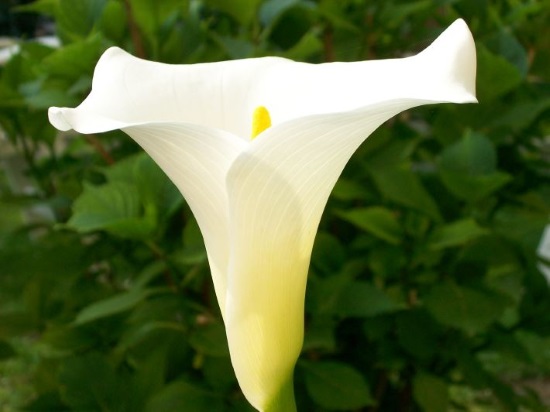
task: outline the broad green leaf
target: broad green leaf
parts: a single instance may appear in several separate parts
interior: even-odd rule
[[[263,2],[260,8],[259,13],[259,17],[262,24],[266,26],[273,24],[286,10],[300,3],[300,0],[268,0]]]
[[[502,113],[502,114],[487,125],[490,128],[508,127],[517,132],[518,132],[532,124],[540,115],[550,108],[550,98],[540,98],[531,99],[521,102],[517,102]]]
[[[148,218],[161,221],[166,219],[177,210],[177,208],[183,204],[183,197],[174,185],[151,158],[143,152],[136,155],[129,156],[116,164],[102,170],[109,182],[117,182],[124,183],[135,188],[138,192],[139,201],[143,208]]]
[[[482,46],[477,47],[478,68],[477,81],[478,89],[477,91],[478,99],[485,102],[499,97],[510,91],[519,85],[522,81],[522,76],[520,72],[516,67],[503,57],[492,53]]]
[[[83,193],[78,197],[73,205],[73,214],[66,226],[82,233],[100,230],[104,230],[114,235],[126,238],[141,238],[148,237],[155,228],[155,221],[149,216],[143,216],[139,194],[137,186],[122,182],[113,182],[98,186],[85,185]]]
[[[282,56],[292,60],[301,61],[306,61],[312,56],[313,56],[321,51],[324,46],[319,38],[319,31],[314,28],[303,35],[298,42],[294,44],[291,48],[282,53]]]
[[[151,290],[147,290],[133,289],[128,292],[122,293],[103,300],[97,301],[86,307],[80,311],[75,320],[75,324],[79,325],[117,314],[131,309],[137,305],[151,294]]]
[[[52,53],[43,60],[43,64],[45,69],[49,74],[62,77],[66,79],[71,79],[75,81],[85,75],[89,80],[89,84],[91,87],[91,76],[95,65],[103,49],[101,36],[96,35],[73,43],[58,49]]]
[[[346,258],[346,251],[344,247],[337,238],[326,232],[319,232],[316,237],[314,247],[312,254],[312,265],[321,272],[329,275],[338,272],[344,263]]]
[[[345,177],[341,177],[336,183],[331,195],[335,199],[346,201],[353,200],[364,200],[369,198],[368,189],[363,185],[353,180],[347,179]]]
[[[356,26],[351,23],[349,19],[344,10],[345,3],[339,0],[320,0],[318,7],[318,12],[330,22],[334,27],[348,31],[356,34],[359,30]]]
[[[16,353],[11,344],[4,340],[0,340],[0,362],[10,358],[16,357]]]
[[[499,319],[503,312],[509,305],[509,300],[495,293],[489,293],[484,291],[461,286],[451,281],[447,281],[434,285],[428,294],[423,300],[426,307],[431,314],[440,322],[444,325],[460,329],[469,334],[473,334],[481,332],[490,325]]]
[[[329,276],[325,278],[314,277],[308,286],[307,305],[308,311],[321,314],[333,314],[336,306],[344,289],[346,288],[350,280],[347,276],[343,276],[340,274],[337,276]]]
[[[429,242],[429,248],[436,250],[443,249],[449,247],[461,246],[478,238],[489,233],[488,230],[478,225],[476,221],[470,218],[465,218],[465,219],[442,226],[437,227],[430,237]]]
[[[37,0],[29,4],[24,4],[14,7],[13,10],[15,12],[35,12],[46,15],[52,16],[56,16],[59,4],[59,0]]]
[[[379,17],[382,21],[387,22],[388,26],[393,27],[398,27],[404,24],[404,20],[413,15],[424,10],[428,9],[433,6],[432,0],[414,0],[401,4],[397,4],[387,3],[390,7],[383,7]]]
[[[321,316],[317,314],[314,318],[313,316],[308,323],[304,338],[303,351],[318,350],[332,352],[336,350],[337,346],[335,335],[335,330],[337,326],[336,320],[331,316]]]
[[[450,192],[460,198],[468,201],[475,202],[499,189],[511,180],[510,176],[497,170],[497,152],[492,142],[483,135],[476,133],[467,133],[463,138],[443,151],[439,160],[440,176],[442,181]]]
[[[125,33],[128,29],[126,25],[120,23],[126,20],[126,13],[123,2],[118,2],[108,1],[104,9],[102,16],[98,22],[98,26],[102,33],[104,35],[111,40],[116,41],[121,41],[124,37]]]
[[[379,169],[371,168],[370,170],[377,187],[381,194],[387,199],[425,214],[438,221],[442,219],[438,207],[434,200],[426,190],[418,177],[410,168],[403,166],[387,166],[389,167]]]
[[[124,379],[116,373],[112,365],[100,353],[91,353],[87,355],[65,359],[62,365],[59,376],[60,388],[62,398],[74,411],[114,411],[125,410],[130,397],[133,396],[128,379]]]
[[[337,215],[341,217],[345,220],[381,239],[393,244],[399,244],[402,240],[402,227],[398,221],[396,215],[386,208],[380,207],[371,207],[367,208],[358,208],[347,211],[338,212]]]
[[[204,362],[201,369],[208,383],[217,390],[226,390],[236,385],[236,377],[229,357],[212,357],[208,356],[204,358]]]
[[[408,353],[418,359],[424,361],[428,360],[438,352],[438,342],[440,338],[439,334],[441,328],[429,314],[423,309],[415,309],[401,312],[397,315],[395,331],[401,347]]]
[[[152,334],[162,332],[176,332],[181,339],[185,339],[187,330],[182,324],[171,321],[157,321],[145,322],[123,335],[118,344],[117,351],[123,352],[133,347],[152,335]]]
[[[346,410],[363,408],[374,403],[368,383],[363,376],[356,370],[347,364],[334,362],[309,362],[307,363],[302,363],[305,379],[306,387],[311,398],[320,406],[332,410]]]
[[[66,412],[68,407],[62,400],[59,393],[54,390],[50,390],[50,391],[42,393],[37,396],[31,402],[27,403],[21,411],[28,412],[56,411],[62,412]]]
[[[399,311],[403,306],[391,299],[385,292],[366,282],[360,281],[348,282],[340,294],[332,310],[337,315],[349,317],[370,317],[385,313]]]
[[[441,170],[440,176],[442,181],[449,191],[458,198],[472,203],[480,200],[496,192],[511,181],[512,177],[506,173],[496,172],[488,175],[470,176],[464,175],[460,173]]]
[[[407,265],[408,259],[406,252],[401,246],[392,246],[385,244],[380,244],[369,249],[367,259],[368,267],[376,276],[380,276],[386,278],[397,278],[402,271],[400,270]]]
[[[36,319],[29,313],[21,311],[5,311],[4,313],[0,313],[0,339],[9,338],[29,334],[34,330],[36,330]]]
[[[76,327],[65,325],[52,325],[42,334],[42,341],[47,345],[60,351],[67,353],[80,353],[94,347],[98,342],[98,337],[93,335],[95,334],[85,327]]]
[[[95,26],[96,22],[100,19],[107,0],[59,0],[59,8],[57,14],[57,20],[58,28],[62,37],[65,37],[73,41],[86,38],[91,33]]]
[[[494,145],[488,138],[481,134],[477,133],[469,132],[461,140],[443,150],[440,160],[440,166],[446,170],[463,174],[470,176],[487,175],[495,172],[497,163],[497,154]]]
[[[146,412],[175,411],[211,412],[224,410],[223,402],[222,398],[214,394],[192,384],[184,381],[175,381],[165,387],[154,395],[146,404],[144,410]]]
[[[197,351],[206,355],[218,357],[224,357],[229,356],[229,352],[225,330],[223,324],[216,322],[212,322],[205,325],[200,325],[194,330],[189,338],[189,344]]]
[[[448,387],[445,381],[435,376],[421,372],[414,376],[413,385],[413,394],[416,401],[421,407],[424,412],[447,412],[449,409],[449,398]]]
[[[44,110],[54,105],[65,105],[69,106],[79,102],[78,97],[71,95],[66,91],[55,88],[44,87],[36,93],[34,93],[25,97],[25,101],[30,109]]]
[[[221,49],[225,52],[230,59],[242,59],[252,57],[254,50],[254,45],[250,41],[229,36],[220,36],[212,33],[211,37],[219,44]]]
[[[134,182],[139,182],[138,187],[141,200],[146,210],[150,211],[160,219],[165,220],[173,214],[183,203],[183,197],[176,187],[149,156],[144,154],[136,159],[134,178]]]
[[[497,55],[505,58],[510,63],[515,66],[517,70],[521,73],[522,77],[526,77],[529,67],[529,59],[527,51],[525,49],[517,39],[510,31],[504,30],[500,30],[500,31],[488,37],[484,43],[491,51]]]
[[[231,1],[221,0],[205,0],[205,3],[210,6],[223,11],[228,14],[241,24],[241,25],[246,26],[250,24],[258,11],[258,7],[262,0],[235,0]]]

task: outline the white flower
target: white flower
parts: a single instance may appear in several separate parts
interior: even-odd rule
[[[261,411],[293,411],[292,373],[303,342],[304,298],[309,261],[316,232],[327,199],[344,166],[357,148],[377,127],[399,112],[420,105],[445,102],[464,103],[475,102],[476,55],[473,39],[464,21],[458,20],[424,51],[416,56],[400,59],[347,63],[307,64],[274,57],[189,65],[170,65],[140,60],[117,48],[107,50],[96,66],[91,94],[76,108],[50,108],[50,122],[60,130],[73,129],[82,133],[96,133],[120,128],[132,137],[160,166],[181,191],[196,217],[204,238],[216,293],[225,324],[232,362],[242,390],[252,405]],[[251,124],[256,124],[254,134],[270,125],[268,111],[271,116],[271,125],[254,140],[250,140]]]

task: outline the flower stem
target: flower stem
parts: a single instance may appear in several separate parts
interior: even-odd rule
[[[294,388],[292,376],[286,382],[279,393],[268,405],[262,412],[297,412],[297,410],[294,395]]]

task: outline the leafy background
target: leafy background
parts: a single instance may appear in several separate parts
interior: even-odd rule
[[[0,68],[0,324],[0,409],[4,411],[251,411],[235,382],[200,233],[187,205],[158,168],[121,132],[87,136],[57,133],[47,122],[47,107],[77,105],[89,91],[94,64],[104,49],[115,44],[143,58],[172,63],[190,63],[272,55],[313,62],[399,57],[422,49],[456,18],[465,18],[475,35],[478,54],[478,105],[442,105],[411,110],[386,123],[357,151],[332,194],[317,237],[307,286],[305,347],[295,373],[299,411],[550,411],[550,293],[540,269],[545,263],[536,251],[550,212],[550,71],[550,2],[546,0],[232,0],[44,0],[21,2],[4,0],[0,9],[3,34],[18,38],[19,51]],[[55,48],[32,41],[37,27],[54,27],[62,46]]]

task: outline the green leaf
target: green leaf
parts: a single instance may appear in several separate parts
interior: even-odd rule
[[[444,184],[451,193],[458,198],[471,203],[476,202],[492,194],[510,182],[513,178],[506,173],[498,172],[489,175],[479,176],[469,176],[454,172],[449,172],[442,169],[440,176]]]
[[[112,182],[98,187],[85,185],[83,193],[77,198],[73,205],[73,213],[66,226],[82,233],[87,233],[92,231],[103,230],[120,237],[141,239],[149,237],[156,225],[150,216],[143,216],[139,194],[137,186],[122,182]]]
[[[390,298],[385,292],[366,282],[358,281],[348,283],[340,294],[332,310],[332,312],[341,316],[352,317],[370,317],[385,313],[398,311],[403,308],[401,305]]]
[[[247,40],[240,39],[229,36],[220,36],[216,34],[211,34],[211,36],[220,46],[223,51],[232,59],[242,59],[246,58],[251,57],[254,51],[254,45]]]
[[[65,324],[56,326],[52,325],[44,332],[41,338],[42,342],[60,351],[67,353],[83,353],[83,351],[88,350],[97,344],[97,337],[86,328],[82,327],[76,327],[66,326]]]
[[[345,201],[354,200],[364,200],[369,198],[368,189],[363,185],[353,180],[350,180],[343,177],[338,179],[335,185],[331,195],[333,198]]]
[[[510,181],[510,176],[497,170],[497,152],[492,142],[484,136],[478,133],[467,133],[463,138],[443,151],[439,160],[440,176],[442,181],[449,191],[459,198],[472,202],[477,201],[491,194]]]
[[[485,39],[485,45],[495,54],[505,58],[510,63],[515,66],[524,78],[527,75],[529,67],[529,59],[527,51],[525,49],[517,39],[511,32],[501,29],[501,30]]]
[[[127,26],[120,23],[126,19],[126,13],[122,2],[118,2],[108,1],[104,9],[102,16],[98,22],[98,26],[103,35],[114,41],[123,41],[124,35],[127,29]]]
[[[287,10],[292,7],[300,3],[300,0],[267,0],[262,3],[259,13],[261,23],[265,26],[271,25],[275,21]]]
[[[463,138],[445,149],[442,153],[439,164],[444,170],[464,174],[470,176],[488,175],[496,171],[497,159],[497,154],[493,143],[486,137],[480,133],[468,132]]]
[[[433,375],[421,372],[414,377],[413,384],[413,394],[416,401],[421,407],[424,412],[447,412],[449,409],[449,397],[448,388],[446,382]]]
[[[202,366],[202,371],[206,380],[211,386],[217,390],[225,390],[229,389],[237,383],[234,370],[229,357],[210,357],[208,356],[204,358],[204,362]]]
[[[426,190],[418,177],[409,167],[396,165],[378,169],[372,168],[370,170],[377,187],[381,194],[389,200],[423,213],[438,221],[442,219],[437,205],[431,196]]]
[[[339,0],[323,0],[319,2],[318,8],[318,12],[331,23],[334,27],[342,29],[350,32],[356,34],[359,30],[350,20],[345,11],[345,3]]]
[[[489,233],[489,231],[478,225],[476,221],[470,218],[466,218],[446,225],[437,227],[429,239],[429,247],[434,250],[438,250],[450,247],[461,246],[478,238]]]
[[[229,350],[228,348],[224,325],[217,322],[211,322],[196,328],[189,338],[189,344],[197,351],[206,355],[218,357],[225,357],[229,356]]]
[[[498,117],[487,125],[487,127],[493,129],[501,127],[507,127],[517,132],[519,132],[531,124],[543,113],[550,108],[550,98],[537,98],[535,99],[531,99],[521,102],[516,102],[508,108]]]
[[[364,377],[356,370],[350,366],[342,363],[330,362],[310,362],[306,363],[301,363],[305,376],[306,387],[310,396],[321,407],[333,410],[346,410],[363,408],[374,403],[369,386]]]
[[[75,324],[79,325],[117,314],[131,309],[137,305],[151,294],[151,290],[132,289],[131,291],[119,294],[109,298],[95,302],[81,310],[75,320]]]
[[[145,209],[150,211],[163,220],[171,216],[183,203],[183,197],[176,187],[155,162],[148,156],[143,154],[136,159],[134,178],[134,182],[139,182],[138,189]]]
[[[49,74],[76,80],[84,76],[91,79],[94,67],[103,49],[101,37],[97,35],[79,41],[57,49],[43,60],[44,68]],[[91,87],[91,80],[89,84]]]
[[[307,332],[304,337],[303,351],[307,352],[314,350],[320,350],[330,352],[334,352],[338,346],[335,337],[335,330],[337,323],[333,316],[320,316],[318,313],[316,316],[312,317],[307,326]]]
[[[326,232],[319,232],[316,237],[312,254],[312,265],[322,273],[329,274],[329,275],[339,271],[345,262],[346,258],[346,250],[339,240],[334,236]]]
[[[205,3],[212,7],[220,10],[230,15],[243,26],[247,26],[255,16],[258,10],[258,7],[262,0],[234,0],[230,1],[222,0],[206,0]]]
[[[0,338],[9,338],[31,333],[37,327],[35,319],[29,313],[21,311],[11,311],[9,312],[0,313]]]
[[[402,268],[406,266],[408,261],[407,253],[401,246],[390,246],[386,244],[381,244],[369,248],[367,259],[368,267],[374,275],[386,278],[397,278],[402,271]]]
[[[403,4],[396,4],[388,3],[388,7],[383,7],[379,17],[380,20],[385,22],[391,27],[399,27],[403,25],[405,20],[411,16],[422,11],[433,7],[433,4],[431,0],[417,0],[415,1],[409,1]]]
[[[424,303],[429,312],[442,324],[460,329],[470,334],[473,334],[481,332],[494,322],[498,320],[506,308],[510,304],[509,300],[495,293],[489,293],[481,290],[468,288],[458,285],[450,280],[434,285],[428,294],[424,299]]]
[[[492,53],[482,46],[478,45],[477,49],[478,67],[477,82],[478,88],[477,93],[479,101],[486,102],[498,98],[518,86],[522,81],[522,76],[520,72],[516,67],[503,57]]]
[[[59,379],[62,398],[74,411],[113,411],[126,410],[126,405],[131,395],[129,381],[118,376],[112,366],[104,357],[97,353],[92,353],[79,357],[66,359],[61,368]]]
[[[57,15],[57,19],[58,29],[60,30],[62,37],[66,37],[74,41],[85,38],[91,33],[96,23],[100,18],[108,0],[59,0],[59,7]]]
[[[403,235],[401,226],[394,213],[387,209],[382,207],[371,207],[367,208],[358,208],[347,211],[337,212],[337,215],[341,217],[345,220],[383,240],[393,244],[399,244],[402,240]]]
[[[282,56],[292,60],[301,61],[306,61],[312,56],[313,56],[321,51],[323,47],[323,44],[319,38],[319,31],[316,27],[303,35],[297,43],[296,43],[289,49],[282,54]]]
[[[171,32],[173,33],[177,26],[173,23],[177,21],[179,16],[185,15],[189,7],[189,0],[165,0],[161,1],[153,0],[130,0],[133,17],[145,41],[144,42],[149,54],[158,59],[160,50],[166,42],[166,38],[162,34]]]
[[[144,410],[146,412],[175,411],[184,411],[203,412],[224,411],[223,399],[201,388],[184,381],[176,381],[166,386],[160,391],[155,394],[146,404]]]
[[[29,4],[20,5],[13,8],[13,11],[18,12],[35,12],[46,15],[55,16],[58,9],[59,0],[37,0]]]
[[[4,340],[0,340],[0,362],[7,359],[15,357],[17,354],[14,350],[11,344]]]
[[[439,331],[442,329],[429,314],[423,309],[415,309],[401,312],[397,315],[395,331],[401,347],[408,353],[420,360],[424,361],[428,360],[438,352]]]

